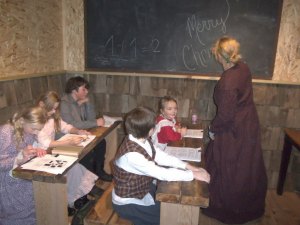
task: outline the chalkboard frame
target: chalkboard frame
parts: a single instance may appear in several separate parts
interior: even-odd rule
[[[174,75],[197,76],[208,76],[217,77],[221,75],[222,69],[218,64],[220,70],[216,71],[204,72],[192,71],[170,71],[163,68],[160,70],[155,70],[139,68],[133,68],[122,67],[124,68],[116,67],[110,67],[110,68],[99,66],[90,66],[87,62],[89,61],[90,53],[88,47],[88,40],[89,32],[87,29],[88,25],[87,24],[89,14],[87,9],[87,5],[90,0],[84,0],[84,31],[85,41],[84,39],[85,45],[85,71],[91,71],[114,72],[119,73],[150,74],[167,75],[165,76]],[[278,8],[276,18],[276,27],[273,35],[274,37],[274,41],[272,49],[272,53],[270,59],[270,65],[268,69],[269,70],[267,74],[252,73],[253,78],[269,80],[272,79],[274,68],[279,33],[280,25],[283,0],[278,0],[277,6]],[[252,70],[251,65],[250,68]]]

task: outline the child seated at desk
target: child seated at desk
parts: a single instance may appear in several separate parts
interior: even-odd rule
[[[170,181],[190,181],[194,179],[210,182],[210,177],[206,170],[191,165],[165,153],[158,148],[155,148],[149,138],[154,131],[156,114],[151,110],[143,107],[138,107],[129,112],[125,117],[125,127],[128,134],[119,148],[114,161],[113,169],[114,181],[115,185],[112,194],[112,198],[114,210],[122,217],[131,221],[136,225],[152,225],[160,223],[160,203],[155,200],[156,185],[155,179]]]
[[[90,86],[89,82],[84,78],[80,76],[76,76],[68,79],[65,86],[65,94],[62,98],[61,105],[61,118],[66,122],[72,125],[77,128],[82,129],[87,129],[96,127],[100,127],[104,126],[105,122],[104,118],[97,118],[95,111],[95,104],[90,98],[88,94]],[[93,150],[88,153],[84,158],[79,162],[92,172],[98,175],[103,181],[112,182],[112,175],[107,173],[104,169],[106,150],[106,140],[104,139],[95,146]]]
[[[89,135],[90,132],[83,130],[78,129],[71,125],[63,121],[60,116],[59,107],[61,101],[59,96],[56,92],[52,91],[48,91],[40,96],[36,104],[46,111],[48,120],[44,127],[38,134],[38,144],[40,148],[47,149],[53,147],[71,145],[75,146],[81,143],[82,139],[81,137],[75,137],[68,139],[64,141],[55,140],[55,135],[57,132],[68,133],[72,133],[82,135]],[[88,170],[82,165],[80,163],[76,163],[66,174],[67,178],[68,202],[68,211],[69,215],[73,215],[75,212],[74,208],[78,210],[85,204],[88,202],[87,194],[94,194],[89,191],[95,192],[96,191],[101,193],[103,191],[95,186],[95,182],[98,178],[98,176]]]
[[[32,182],[27,180],[19,179],[12,177],[11,170],[21,165],[34,156],[41,156],[45,154],[41,149],[32,147],[38,133],[43,127],[47,120],[44,110],[38,107],[32,107],[15,114],[9,123],[0,126],[0,202],[0,225],[20,225],[24,224],[29,225],[36,225],[36,219]]]
[[[152,139],[154,146],[158,147],[162,150],[164,150],[169,142],[176,141],[180,140],[186,133],[187,132],[187,128],[186,127],[182,127],[177,123],[176,122],[176,117],[178,108],[177,105],[177,101],[173,98],[169,96],[165,96],[160,99],[158,106],[159,106],[160,115],[157,117],[156,121],[156,125],[154,131],[152,135]]]

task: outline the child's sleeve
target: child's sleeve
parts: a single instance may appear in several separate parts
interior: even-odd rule
[[[13,151],[17,151],[13,149],[10,146],[12,142],[13,138],[12,134],[8,128],[8,126],[3,126],[1,127],[0,128],[0,150],[1,154],[0,157],[0,171],[8,171],[12,169],[14,162],[14,161],[16,157]]]
[[[176,164],[176,168],[167,168],[157,165],[152,161],[146,159],[142,154],[135,152],[131,152],[121,157],[127,157],[126,162],[127,164],[131,166],[124,167],[120,167],[123,169],[129,172],[141,175],[144,175],[156,178],[156,179],[170,181],[189,181],[193,180],[193,175],[192,171],[187,170],[183,170],[185,169],[179,167],[185,167],[185,164],[180,165],[178,164],[178,159],[174,157],[175,162],[171,163],[172,164]]]
[[[178,132],[174,131],[174,129],[170,126],[164,126],[164,128],[163,126],[158,134],[157,135],[159,144],[160,143],[168,143],[174,141],[180,140],[181,138],[181,134]]]
[[[51,133],[51,125],[48,123],[46,123],[44,127],[38,134],[38,144],[40,148],[47,149],[50,145],[50,144],[53,140],[51,136],[52,136]]]
[[[61,132],[65,134],[68,133],[70,133],[73,127],[74,128],[74,126],[72,126],[72,125],[65,122],[66,121],[61,120],[60,122],[61,128]]]
[[[155,161],[156,161],[158,165],[164,166],[173,167],[181,169],[186,169],[186,167],[187,163],[174,156],[172,156],[163,151],[158,148],[156,148],[156,150]]]

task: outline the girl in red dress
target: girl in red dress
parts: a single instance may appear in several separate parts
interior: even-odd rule
[[[152,140],[154,145],[162,150],[164,150],[168,143],[174,141],[180,140],[186,133],[187,129],[186,127],[181,127],[176,121],[176,117],[178,109],[177,105],[177,101],[173,98],[169,96],[164,96],[166,97],[161,98],[159,102],[159,106],[160,114],[157,118],[156,120],[156,124],[154,132],[152,136]]]

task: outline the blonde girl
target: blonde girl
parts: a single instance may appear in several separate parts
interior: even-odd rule
[[[43,127],[47,120],[47,118],[44,110],[39,107],[30,107],[15,114],[9,122],[1,126],[0,127],[0,197],[1,201],[0,208],[0,218],[1,224],[10,225],[19,225],[23,224],[32,225],[36,225],[35,208],[33,194],[32,182],[27,180],[18,179],[11,176],[11,171],[13,168],[22,164],[32,157],[37,156],[41,156],[45,153],[40,149],[33,146],[34,142],[37,138],[37,134]]]

